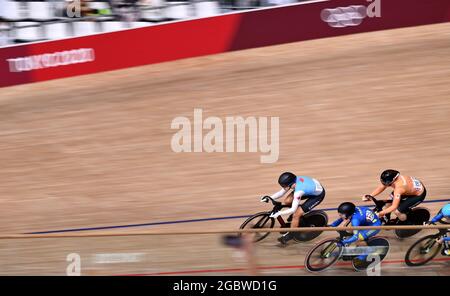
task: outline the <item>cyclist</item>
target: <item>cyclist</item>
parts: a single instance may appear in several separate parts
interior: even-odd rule
[[[450,203],[449,203],[443,207],[439,212],[429,223],[430,224],[434,224],[443,218],[445,218],[450,219]],[[446,235],[437,242],[441,243],[441,244],[445,242],[444,247],[445,247],[444,252],[447,256],[450,256],[450,237]]]
[[[380,177],[381,184],[369,195],[376,196],[380,194],[389,187],[393,187],[393,191],[390,196],[392,200],[392,205],[384,209],[377,214],[381,218],[387,214],[394,212],[400,221],[406,221],[408,211],[419,204],[425,199],[427,191],[422,182],[414,177],[401,175],[399,171],[390,169],[383,171]],[[363,198],[363,201],[368,201],[369,199],[366,194]]]
[[[342,222],[346,222],[350,221],[351,226],[381,226],[382,224],[379,218],[373,211],[366,207],[356,207],[353,203],[349,202],[345,202],[339,205],[338,210],[339,218],[330,225],[331,227],[335,227],[339,226]],[[367,245],[367,241],[370,237],[374,236],[380,232],[380,230],[366,229],[368,230],[355,230],[354,235],[346,239],[341,242],[342,245],[346,245],[351,244],[358,241]],[[367,255],[361,255],[356,258],[362,261],[366,261]]]
[[[274,213],[269,217],[276,218],[281,215],[289,215],[293,214],[291,225],[291,228],[296,228],[299,224],[300,218],[322,202],[325,197],[325,190],[319,181],[313,178],[305,176],[297,176],[290,172],[284,172],[279,177],[278,182],[282,189],[270,196],[274,200],[284,197],[282,204],[285,205],[292,206],[290,208],[285,210]],[[282,245],[286,245],[288,241],[294,237],[294,233],[288,232],[281,236],[278,240]],[[261,198],[261,202],[268,202],[267,196]],[[301,200],[306,200],[303,204],[299,205]]]

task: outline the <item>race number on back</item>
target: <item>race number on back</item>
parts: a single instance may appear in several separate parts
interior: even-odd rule
[[[317,192],[321,192],[323,191],[323,187],[321,185],[316,179],[311,179],[314,181],[316,189],[315,187],[315,191]]]
[[[422,183],[417,179],[413,177],[411,177],[412,183],[415,191],[421,191],[423,187]]]
[[[368,222],[375,223],[376,221],[376,219],[374,213],[370,211],[366,211],[366,221]]]

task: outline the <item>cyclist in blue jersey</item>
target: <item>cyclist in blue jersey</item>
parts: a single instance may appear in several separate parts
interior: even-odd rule
[[[433,224],[444,218],[449,219],[450,219],[450,203],[448,203],[448,204],[444,206],[434,218],[428,223]],[[447,233],[444,237],[437,241],[440,243],[444,243],[444,248],[445,246],[444,253],[448,256],[450,256],[450,238]]]
[[[346,222],[350,221],[352,226],[380,226],[382,225],[381,221],[377,215],[370,209],[366,207],[356,207],[353,203],[347,202],[343,202],[338,208],[339,218],[330,225],[332,227],[336,227],[345,221]],[[358,241],[366,243],[369,238],[374,236],[380,232],[380,230],[366,229],[368,230],[355,230],[354,235],[346,239],[341,242],[342,245],[348,245]],[[365,261],[367,255],[361,255],[356,258]]]
[[[291,206],[290,208],[285,210],[276,212],[269,217],[276,218],[281,215],[288,215],[293,214],[291,225],[292,229],[298,227],[300,219],[305,213],[307,213],[322,202],[325,197],[325,190],[319,181],[313,178],[305,176],[297,176],[290,172],[285,172],[279,176],[278,183],[283,188],[279,191],[269,196],[274,199],[278,199],[284,197],[282,204]],[[277,240],[284,245],[295,236],[292,232],[288,232],[282,236]],[[267,197],[262,197],[261,202],[268,202]],[[305,200],[304,203],[300,205],[300,200]]]

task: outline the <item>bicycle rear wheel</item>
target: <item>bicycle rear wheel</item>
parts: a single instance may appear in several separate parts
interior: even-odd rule
[[[407,221],[403,222],[399,222],[399,225],[422,225],[430,219],[430,213],[426,208],[422,208],[418,207],[417,208],[413,208],[409,214],[408,213],[408,217]],[[404,238],[410,237],[416,234],[422,230],[420,229],[407,230],[403,229],[394,230],[397,237],[401,239]]]
[[[371,249],[365,258],[365,260],[361,260],[359,257],[355,257],[352,261],[353,268],[357,271],[361,271],[365,270],[375,262],[374,260],[377,260],[379,264],[385,259],[389,251],[390,247],[389,241],[387,239],[380,237],[373,237],[368,239],[367,246]]]
[[[338,240],[334,239],[329,239],[321,242],[312,249],[310,250],[305,259],[305,266],[308,271],[313,272],[318,272],[322,271],[331,266],[337,262],[341,256],[343,252],[343,246],[337,244]]]
[[[405,263],[409,266],[420,266],[425,264],[432,260],[439,252],[442,246],[436,241],[437,235],[429,235],[420,239],[413,244],[408,250],[405,256]]]
[[[271,218],[270,217],[270,213],[266,212],[262,212],[254,215],[248,218],[240,227],[240,229],[250,229],[273,228],[275,223],[275,219]],[[266,238],[270,233],[271,232],[256,232],[255,235],[253,242],[258,242]],[[239,234],[240,236],[243,234]]]
[[[321,211],[313,211],[308,213],[303,216],[300,222],[300,227],[325,227],[328,222],[328,217],[325,212]],[[298,242],[303,242],[312,240],[319,236],[323,231],[313,231],[311,232],[298,232],[294,233],[294,240]]]

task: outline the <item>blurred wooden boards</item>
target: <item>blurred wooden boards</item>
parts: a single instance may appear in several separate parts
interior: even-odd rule
[[[360,196],[376,186],[378,175],[384,168],[396,168],[423,180],[428,190],[428,199],[449,198],[450,112],[450,41],[450,24],[435,25],[327,39],[256,49],[106,73],[9,88],[0,90],[0,210],[0,231],[8,233],[127,224],[250,214],[265,209],[257,197],[277,190],[276,179],[280,172],[287,170],[314,176],[322,181],[327,190],[327,196],[321,207],[334,207],[344,200],[358,201]],[[170,129],[171,122],[177,115],[192,118],[194,108],[202,108],[205,116],[280,116],[280,158],[276,164],[260,164],[260,153],[173,153],[169,143],[175,130]],[[185,228],[221,229],[229,225],[240,225],[240,220],[158,226],[162,229]],[[427,204],[434,214],[442,204]]]

